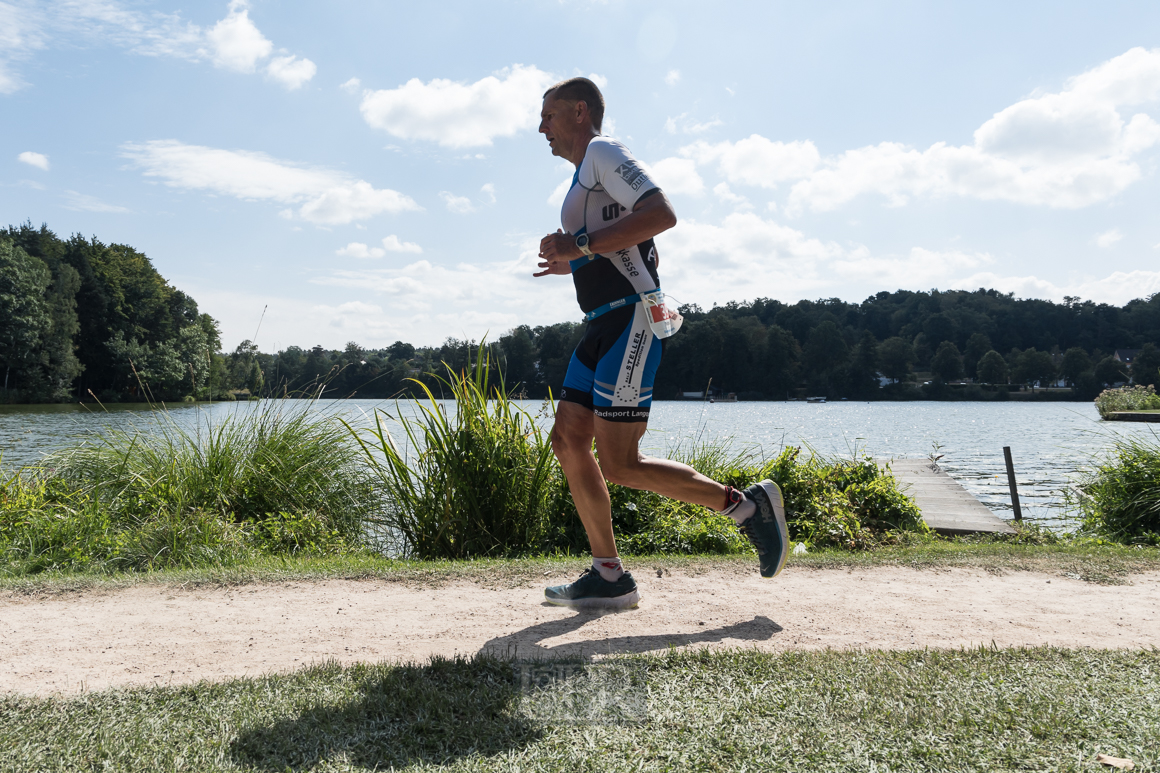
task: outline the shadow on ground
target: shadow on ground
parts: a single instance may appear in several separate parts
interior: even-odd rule
[[[448,659],[436,658],[426,665],[383,665],[361,667],[366,673],[356,691],[358,698],[349,702],[311,707],[297,716],[241,732],[230,748],[233,758],[242,765],[269,771],[310,770],[325,760],[341,760],[353,767],[388,769],[419,763],[445,764],[469,755],[491,756],[529,745],[540,737],[539,725],[518,712],[519,687],[511,661],[485,657]]]
[[[689,632],[616,637],[545,646],[543,642],[575,631],[606,614],[631,614],[631,612],[611,612],[596,610],[580,610],[575,616],[559,620],[549,620],[486,642],[480,649],[480,654],[509,658],[531,659],[568,657],[573,658],[589,658],[600,655],[637,654],[663,650],[671,646],[681,647],[690,645],[718,643],[726,639],[746,641],[766,641],[784,628],[765,616],[756,616],[753,620],[715,628],[702,628]]]
[[[486,643],[475,657],[435,658],[427,665],[355,665],[357,698],[307,708],[297,715],[243,731],[231,745],[232,756],[242,765],[268,771],[308,771],[324,761],[340,761],[351,767],[387,769],[421,763],[446,764],[469,755],[492,756],[525,747],[539,739],[544,722],[531,719],[521,708],[520,665],[529,663],[587,661],[598,655],[643,653],[667,648],[732,640],[765,641],[783,628],[768,618],[759,616],[750,621],[687,633],[629,636],[547,646],[542,642],[580,629],[603,613],[583,610],[570,618],[543,622]],[[335,692],[350,694],[349,682]],[[319,672],[317,679],[334,678]]]

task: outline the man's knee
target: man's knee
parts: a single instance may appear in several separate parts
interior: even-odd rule
[[[644,482],[641,475],[641,461],[639,455],[636,459],[600,458],[601,470],[606,480],[611,483],[630,488],[644,488]]]
[[[563,463],[583,453],[591,453],[592,433],[582,418],[558,411],[556,420],[550,435],[551,446],[556,457]]]

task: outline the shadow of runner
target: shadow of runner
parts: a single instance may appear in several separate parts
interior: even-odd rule
[[[519,689],[511,661],[477,655],[471,658],[434,658],[426,665],[357,665],[345,670],[359,672],[357,699],[310,707],[298,715],[242,731],[230,747],[236,762],[262,771],[311,770],[323,761],[340,757],[350,765],[385,770],[420,762],[444,764],[472,754],[488,756],[523,747],[539,738],[538,724],[517,712]],[[331,673],[321,668],[321,680],[344,672],[337,665]]]
[[[712,629],[705,629],[687,633],[659,634],[628,636],[544,646],[541,642],[578,630],[582,626],[607,614],[620,613],[594,610],[580,610],[573,617],[542,622],[508,635],[491,639],[480,648],[479,654],[508,658],[529,659],[571,657],[590,658],[596,655],[645,653],[673,646],[719,642],[725,639],[736,639],[752,641],[766,641],[784,628],[765,616],[755,616],[753,620]]]

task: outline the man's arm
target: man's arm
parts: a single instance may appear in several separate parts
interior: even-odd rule
[[[659,191],[637,202],[632,212],[615,224],[590,235],[589,247],[594,253],[607,254],[639,244],[671,228],[678,222],[671,204],[663,192]],[[569,273],[567,264],[571,260],[581,257],[583,253],[576,247],[574,235],[559,232],[547,235],[541,242],[539,256],[542,261],[539,266],[545,270],[534,276]]]

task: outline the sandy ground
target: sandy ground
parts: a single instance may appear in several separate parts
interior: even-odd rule
[[[763,650],[877,648],[1050,645],[1107,648],[1149,648],[1160,645],[1160,572],[1134,575],[1129,586],[1100,586],[1054,575],[1020,572],[997,576],[978,570],[921,571],[893,568],[824,571],[791,568],[774,581],[725,569],[697,575],[674,573],[660,577],[642,565],[635,572],[643,599],[638,609],[612,614],[583,613],[543,604],[542,586],[574,579],[558,575],[521,588],[488,588],[463,581],[433,590],[383,581],[325,581],[192,589],[158,586],[48,597],[0,595],[0,690],[39,694],[68,694],[123,685],[180,684],[292,670],[317,661],[420,661],[434,654],[492,652],[525,656],[570,654],[588,657],[662,650],[668,647],[755,647]]]

